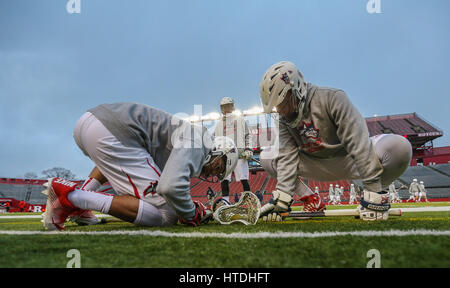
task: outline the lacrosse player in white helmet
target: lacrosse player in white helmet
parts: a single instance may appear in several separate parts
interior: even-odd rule
[[[407,202],[412,201],[417,201],[419,192],[420,190],[418,180],[415,178],[414,178],[409,187],[409,192],[410,196]]]
[[[357,202],[357,195],[355,187],[353,183],[351,183],[350,188],[350,195],[349,204],[352,204]]]
[[[78,146],[94,163],[95,167],[90,176],[101,185],[108,181],[118,195],[103,194],[83,189],[76,189],[76,183],[60,178],[51,178],[48,183],[48,193],[47,209],[43,219],[44,227],[50,230],[63,230],[65,221],[68,216],[87,210],[93,210],[108,214],[140,226],[162,226],[175,225],[177,221],[190,226],[197,226],[208,221],[212,215],[202,203],[192,200],[190,193],[190,178],[195,177],[204,177],[217,176],[219,180],[225,179],[234,169],[237,162],[237,150],[232,139],[221,137],[213,138],[206,128],[196,125],[163,111],[146,105],[134,103],[101,104],[89,110],[77,122],[74,129],[74,139]]]
[[[315,187],[314,193],[320,195],[319,188],[320,187],[316,186]]]
[[[265,113],[273,113],[274,108],[278,115],[278,154],[274,157],[263,159],[264,153],[261,153],[261,164],[277,182],[272,201],[262,208],[261,215],[284,212],[290,209],[294,194],[299,194],[300,198],[315,204],[309,206],[314,211],[324,210],[324,205],[319,197],[308,199],[313,193],[304,189],[298,189],[298,177],[320,181],[333,181],[359,179],[363,180],[364,191],[358,208],[362,220],[387,220],[390,206],[385,188],[395,179],[399,177],[409,165],[412,154],[411,144],[404,137],[392,134],[370,137],[365,120],[347,96],[345,92],[339,89],[319,87],[305,81],[302,74],[292,62],[283,61],[273,65],[264,73],[260,85],[260,97]]]
[[[333,205],[335,200],[334,189],[333,184],[330,184],[329,187],[329,198],[328,203],[329,205]]]
[[[335,194],[334,198],[335,202],[336,205],[340,205],[341,199],[341,189],[338,183],[337,185],[336,183],[335,188]]]
[[[429,202],[427,198],[427,192],[423,181],[420,181],[419,186],[419,197],[417,201],[418,202],[420,202],[422,198],[423,197],[427,203],[428,202]]]
[[[214,134],[216,136],[226,136],[232,138],[237,147],[239,154],[239,158],[234,171],[236,181],[240,181],[244,191],[252,191],[248,180],[249,178],[249,169],[248,160],[251,160],[253,156],[253,152],[250,143],[250,135],[248,126],[244,118],[239,114],[235,112],[234,100],[229,97],[225,97],[220,101],[220,106],[222,117],[217,122]],[[225,200],[229,201],[229,184],[231,181],[231,173],[221,182],[222,196]]]

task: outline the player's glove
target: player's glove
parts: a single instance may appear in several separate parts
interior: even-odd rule
[[[205,207],[202,203],[197,201],[193,201],[195,205],[195,211],[196,213],[193,219],[190,220],[184,219],[180,217],[179,218],[180,223],[190,226],[196,227],[200,225],[201,224],[205,224],[210,220],[212,216],[212,212]]]
[[[391,207],[389,201],[389,193],[385,191],[379,192],[373,192],[364,190],[363,194],[363,198],[361,198],[360,203],[357,209],[358,209],[361,219],[368,221],[387,220],[389,216],[389,210]]]
[[[265,205],[261,209],[260,215],[261,215],[263,221],[282,221],[283,219],[279,213],[286,212],[290,212],[290,207],[293,201],[292,196],[286,193],[278,190],[272,192],[273,196],[271,200]]]
[[[270,212],[270,213],[262,217],[262,221],[265,222],[280,222],[284,220],[284,218],[280,213],[276,212]]]

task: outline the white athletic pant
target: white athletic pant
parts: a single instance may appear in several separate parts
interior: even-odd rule
[[[390,185],[393,181],[403,174],[410,163],[412,153],[410,143],[403,136],[392,134],[383,134],[370,137],[370,139],[383,167],[383,172],[381,175],[381,184],[384,189]],[[300,154],[300,161],[298,169],[298,174],[305,178],[318,181],[329,181],[350,180],[361,179],[356,167],[351,156],[327,159],[321,159],[310,157],[304,154]],[[261,165],[270,176],[277,180],[277,163],[276,159],[271,159],[271,156],[264,156],[265,153],[270,153],[267,155],[272,155],[272,151],[261,151]],[[300,196],[309,194],[311,190],[307,185],[297,185],[294,189],[294,193]]]
[[[247,160],[243,159],[238,159],[236,166],[234,170],[235,177],[235,181],[238,182],[242,180],[248,180],[249,178],[249,168]],[[224,179],[231,182],[231,173]]]
[[[166,202],[164,198],[156,193],[156,186],[160,177],[161,171],[154,161],[152,157],[144,148],[126,147],[113,135],[106,128],[92,113],[86,112],[77,122],[74,129],[74,139],[78,146],[83,152],[87,156],[92,160],[100,171],[106,178],[116,192],[120,195],[131,195],[148,203],[159,209],[165,221],[170,222],[177,222],[177,216],[175,212]]]

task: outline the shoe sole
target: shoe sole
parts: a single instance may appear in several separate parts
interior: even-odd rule
[[[60,230],[58,231],[64,230],[64,226],[61,226],[55,223],[54,222],[51,216],[53,211],[52,210],[51,201],[52,203],[52,198],[57,198],[53,201],[56,201],[58,197],[54,191],[51,184],[54,178],[50,178],[46,184],[47,184],[47,186],[43,185],[48,188],[46,189],[47,193],[46,195],[48,196],[46,204],[46,211],[42,214],[43,218],[43,222],[44,228],[50,231],[51,231]]]

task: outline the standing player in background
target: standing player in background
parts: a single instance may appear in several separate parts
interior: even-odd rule
[[[397,203],[402,203],[402,200],[399,195],[399,190],[396,189],[395,192],[395,196],[394,198]],[[402,187],[398,188],[401,189],[401,188]]]
[[[389,186],[388,190],[389,188],[390,202],[393,203],[401,203],[401,199],[399,197],[398,191],[395,186],[395,182],[392,182]]]
[[[389,199],[390,203],[394,203],[395,193],[396,191],[394,182],[393,182],[389,185],[388,189],[389,193]]]
[[[314,194],[315,192],[315,194],[320,195],[319,191],[319,187],[317,186],[315,186]]]
[[[414,178],[412,183],[410,184],[409,189],[410,196],[407,202],[412,201],[416,201],[417,203],[418,195],[420,190],[418,180],[415,178]]]
[[[423,196],[424,199],[425,197],[425,201],[428,202],[429,202],[427,198],[427,192],[425,188],[424,183],[423,181],[420,181],[419,188],[419,197],[417,201],[418,202],[420,202]]]
[[[43,221],[44,227],[50,230],[63,230],[65,221],[69,215],[85,213],[85,209],[102,212],[141,226],[166,226],[176,224],[178,219],[181,223],[191,226],[197,226],[209,219],[211,215],[202,203],[192,200],[190,193],[190,178],[195,177],[204,177],[217,176],[220,181],[226,178],[235,168],[237,161],[237,150],[232,140],[226,137],[212,137],[205,128],[190,123],[163,111],[146,105],[133,103],[102,104],[91,109],[80,118],[74,127],[74,138],[78,148],[96,164],[83,188],[91,189],[108,181],[116,192],[116,196],[76,188],[76,183],[60,178],[51,178],[48,183],[48,199]],[[93,187],[91,182],[98,183]]]
[[[350,188],[350,195],[349,204],[357,203],[357,195],[355,187],[353,183],[351,183]]]
[[[335,188],[334,192],[335,190],[335,195],[334,197],[335,201],[335,205],[341,205],[341,196],[342,192],[341,189],[338,184],[336,184]]]
[[[305,200],[315,193],[299,186],[299,177],[320,181],[329,181],[362,179],[364,190],[358,209],[362,220],[388,220],[390,205],[385,188],[405,171],[409,164],[412,156],[411,143],[400,135],[387,134],[370,137],[365,119],[351,102],[345,92],[339,89],[319,87],[305,81],[302,74],[292,62],[278,62],[269,68],[264,74],[260,84],[260,97],[265,113],[273,113],[273,109],[277,110],[278,130],[278,146],[261,153],[261,165],[277,182],[272,201],[262,207],[261,215],[276,214],[266,219],[280,219],[275,216],[290,209],[295,193]],[[315,198],[312,205],[313,211],[320,211],[325,208],[320,198]]]
[[[334,205],[335,198],[334,193],[335,193],[334,190],[333,184],[330,184],[329,189],[329,197],[328,204],[330,205]]]
[[[214,135],[216,136],[225,136],[233,139],[238,149],[239,157],[234,173],[236,181],[240,181],[244,191],[252,191],[248,181],[249,177],[249,171],[248,160],[251,160],[253,156],[253,152],[251,148],[249,128],[243,116],[233,112],[235,111],[234,100],[229,97],[224,97],[220,103],[220,107],[222,115],[221,119],[218,120],[216,125]],[[222,197],[229,202],[229,185],[231,181],[231,174],[221,182],[222,193]]]

